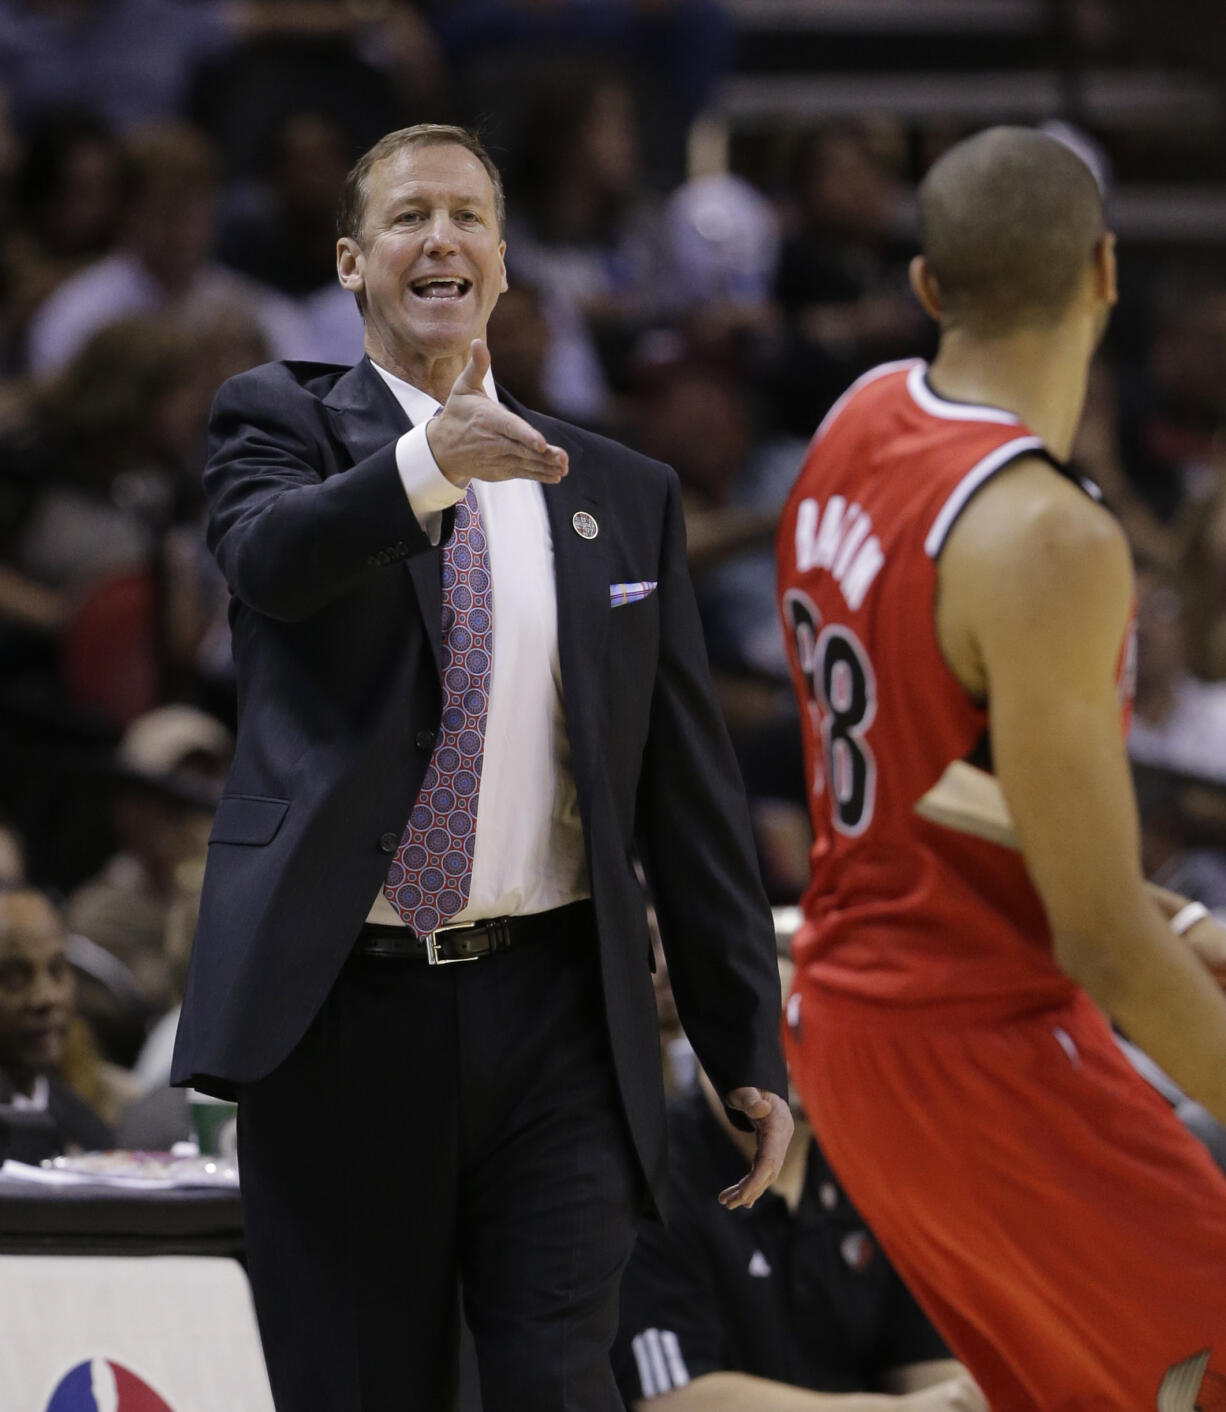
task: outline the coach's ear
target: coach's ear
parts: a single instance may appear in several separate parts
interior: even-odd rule
[[[942,306],[939,287],[936,277],[925,257],[917,254],[911,261],[909,267],[909,278],[912,289],[925,312],[935,321],[940,322],[942,314]]]
[[[337,243],[337,275],[339,283],[347,290],[356,296],[360,296],[364,288],[364,272],[365,260],[364,253],[357,241],[347,236],[341,236]]]

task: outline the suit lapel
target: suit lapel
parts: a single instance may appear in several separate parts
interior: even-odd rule
[[[412,425],[393,393],[371,364],[369,358],[365,357],[338,380],[324,401],[339,435],[356,464],[381,450],[405,432]],[[417,600],[440,678],[443,671],[441,557],[438,547],[405,559],[405,567],[413,579]]]
[[[526,409],[499,389],[500,401],[568,452],[570,472],[559,484],[543,486],[554,555],[559,651],[565,713],[576,781],[582,796],[588,796],[596,765],[601,711],[600,676],[610,612],[607,540],[600,532],[602,505],[595,466],[584,464],[584,448],[563,424],[541,417]],[[583,538],[575,528],[575,516],[583,512],[598,526],[595,538]]]

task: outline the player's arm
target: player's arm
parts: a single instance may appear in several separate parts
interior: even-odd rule
[[[634,1402],[635,1412],[987,1412],[987,1404],[977,1386],[964,1375],[897,1396],[870,1392],[834,1393],[817,1392],[741,1373],[719,1372],[705,1375],[660,1397]]]
[[[1219,985],[1226,987],[1226,927],[1199,905],[1196,910],[1200,915],[1189,925],[1180,927],[1183,939],[1214,976]],[[1187,898],[1151,882],[1147,887],[1169,924],[1182,915],[1186,918],[1188,911],[1195,905]]]
[[[995,767],[1026,863],[1052,926],[1056,960],[1178,1084],[1220,1118],[1226,1120],[1226,999],[1183,940],[1176,937],[1141,874],[1137,813],[1120,723],[1114,676],[1133,596],[1130,558],[1122,532],[1109,516],[1041,462],[1018,466],[984,489],[964,513],[943,552],[940,581],[942,642],[959,677],[979,677],[990,702]],[[975,661],[960,657],[959,642]]]

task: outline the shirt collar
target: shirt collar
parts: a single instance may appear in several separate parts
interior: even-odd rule
[[[387,370],[371,359],[371,365],[388,386],[413,425],[422,425],[438,412],[442,405],[433,396]],[[497,403],[498,398],[491,366],[483,381],[483,387],[487,396]]]

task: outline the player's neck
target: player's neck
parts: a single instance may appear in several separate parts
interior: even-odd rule
[[[1092,342],[1078,326],[1063,326],[1057,329],[1027,330],[991,339],[956,327],[943,329],[940,349],[929,370],[929,380],[936,394],[952,400],[1010,410],[1039,437],[1053,454],[1063,460],[1070,454],[1085,395]]]

